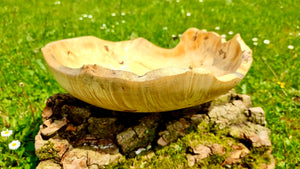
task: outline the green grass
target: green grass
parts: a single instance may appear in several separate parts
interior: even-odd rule
[[[49,72],[40,50],[45,44],[56,40],[87,35],[93,35],[103,39],[115,41],[126,40],[135,37],[143,37],[162,47],[172,48],[178,43],[178,39],[173,40],[172,35],[182,34],[188,27],[195,27],[227,35],[227,39],[233,37],[228,32],[240,33],[242,37],[253,51],[254,62],[251,69],[245,78],[236,88],[237,92],[252,95],[253,105],[263,107],[266,113],[268,125],[272,132],[271,137],[273,145],[273,154],[277,162],[277,168],[298,168],[300,161],[300,136],[299,132],[300,124],[300,103],[296,101],[300,96],[300,73],[299,69],[300,61],[300,22],[299,15],[300,3],[296,0],[204,0],[200,2],[196,0],[150,0],[103,0],[99,1],[93,0],[88,1],[72,0],[51,1],[41,0],[0,0],[0,130],[11,129],[14,134],[7,139],[0,137],[0,168],[34,168],[37,164],[37,158],[34,153],[34,137],[39,128],[41,121],[41,114],[46,98],[56,93],[65,91],[57,83]],[[21,146],[16,150],[9,150],[7,144],[14,139],[21,141]],[[257,45],[253,44],[252,38],[258,38]],[[263,44],[265,39],[270,40],[270,44]],[[295,49],[288,49],[289,45],[293,45]],[[35,124],[32,116],[32,111],[35,115]],[[20,87],[20,82],[24,83],[24,88]],[[84,13],[88,15],[93,18],[85,17]],[[280,87],[279,82],[286,84]],[[219,31],[214,29],[220,27]]]

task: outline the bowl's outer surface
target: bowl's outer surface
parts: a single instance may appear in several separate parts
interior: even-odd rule
[[[98,61],[94,64],[89,63],[94,59],[90,59],[81,65],[73,58],[67,56],[74,51],[70,50],[73,46],[80,50],[80,54],[74,54],[78,58],[82,60],[81,53],[90,52],[88,57],[96,57],[95,53],[91,52],[90,45],[82,45],[85,41],[89,44],[98,44],[91,47],[103,48],[106,49],[106,45],[115,46],[109,49],[120,53],[125,50],[124,47],[128,47],[127,43],[134,44],[130,46],[134,54],[134,60],[138,57],[134,51],[136,42],[129,41],[115,42],[106,41],[93,37],[82,37],[58,41],[47,44],[42,50],[45,59],[52,73],[59,84],[69,93],[81,100],[96,106],[117,111],[140,112],[156,112],[169,111],[198,105],[209,101],[222,94],[227,92],[238,84],[246,74],[251,66],[252,60],[252,53],[250,49],[238,35],[228,42],[221,42],[221,38],[217,34],[192,28],[187,30],[183,35],[179,44],[174,49],[162,49],[141,38],[137,39],[147,44],[153,50],[162,55],[156,57],[158,58],[166,62],[170,61],[174,64],[173,68],[169,65],[164,68],[162,63],[152,66],[148,72],[139,72],[139,69],[132,71],[109,68],[105,65],[101,65],[102,60]],[[202,62],[200,66],[195,62],[195,58],[211,50],[216,50],[204,57],[211,61],[209,63],[202,60],[196,60]],[[214,36],[218,36],[217,41],[206,46],[204,39],[208,37],[203,35]],[[188,59],[188,55],[193,55],[194,58],[190,62],[182,63],[184,59]],[[195,39],[193,43],[184,39]],[[150,56],[145,55],[146,61],[149,61]],[[118,64],[124,64],[124,61],[120,62],[118,57]],[[171,61],[178,59],[178,68],[175,61]],[[203,37],[203,39],[197,38],[194,36]],[[168,56],[173,53],[175,57]],[[137,54],[141,55],[141,50]],[[166,57],[167,54],[168,59],[164,60]]]

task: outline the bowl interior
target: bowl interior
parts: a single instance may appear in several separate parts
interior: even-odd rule
[[[144,39],[140,38],[133,40],[117,42],[106,41],[93,37],[83,37],[60,41],[60,43],[53,44],[54,45],[53,57],[61,64],[70,68],[80,68],[84,65],[93,65],[95,64],[109,69],[126,71],[134,73],[141,76],[150,71],[157,69],[173,67],[187,69],[192,69],[203,68],[214,73],[215,76],[222,76],[222,75],[235,72],[240,65],[242,60],[242,50],[238,41],[239,35],[236,35],[234,38],[227,42],[215,33],[197,30],[198,29],[189,29],[183,34],[179,43],[174,49],[166,49],[159,47]]]

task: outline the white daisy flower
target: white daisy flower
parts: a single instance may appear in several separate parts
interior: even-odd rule
[[[257,46],[259,44],[256,42],[254,42],[253,45]]]
[[[293,45],[289,45],[288,48],[288,49],[292,49],[290,50],[294,49],[294,46]]]
[[[57,1],[53,4],[58,5],[62,4],[61,3],[60,1]]]
[[[19,85],[20,87],[24,87],[24,83],[22,82],[20,82]]]
[[[220,27],[216,26],[218,27],[215,27],[215,30],[220,30]]]
[[[9,149],[14,150],[18,149],[19,148],[21,143],[19,143],[21,142],[17,140],[13,140],[9,145]]]
[[[223,34],[220,36],[224,39],[227,37],[225,36],[227,35]]]
[[[203,2],[203,0],[199,0],[199,2]]]
[[[84,18],[88,17],[88,14],[84,14],[82,15]]]
[[[167,30],[168,28],[167,27],[163,27],[163,30]]]
[[[106,24],[101,24],[103,25],[99,28],[102,29],[106,29],[107,28]]]
[[[125,12],[122,12],[121,15],[124,16],[125,16]]]
[[[89,16],[88,14],[88,18],[91,19],[94,17],[90,14]]]
[[[267,40],[262,41],[266,44],[270,44],[270,41],[266,39]]]
[[[12,130],[8,130],[8,128],[6,131],[2,131],[1,134],[1,136],[6,137],[10,137],[8,136],[12,135],[13,131],[12,133]]]
[[[191,13],[189,12],[187,12],[186,16],[191,16]]]
[[[231,35],[233,34],[233,31],[229,31],[228,34]]]
[[[258,41],[258,38],[254,37],[255,38],[251,38],[253,39],[251,40],[255,42]]]
[[[116,16],[116,13],[113,13],[110,15],[115,16]]]
[[[125,20],[123,20],[120,22],[125,23]]]

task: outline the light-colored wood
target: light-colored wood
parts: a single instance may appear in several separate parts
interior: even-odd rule
[[[47,44],[42,50],[45,59],[53,75],[60,85],[68,92],[79,99],[96,106],[112,110],[134,112],[158,112],[167,111],[189,107],[201,104],[209,101],[220,95],[225,93],[238,84],[247,73],[252,63],[252,51],[244,42],[238,34],[227,42],[214,32],[208,32],[194,28],[190,28],[183,34],[179,43],[174,49],[167,49],[161,48],[142,38],[126,41],[116,42],[106,41],[91,36],[62,40]]]

